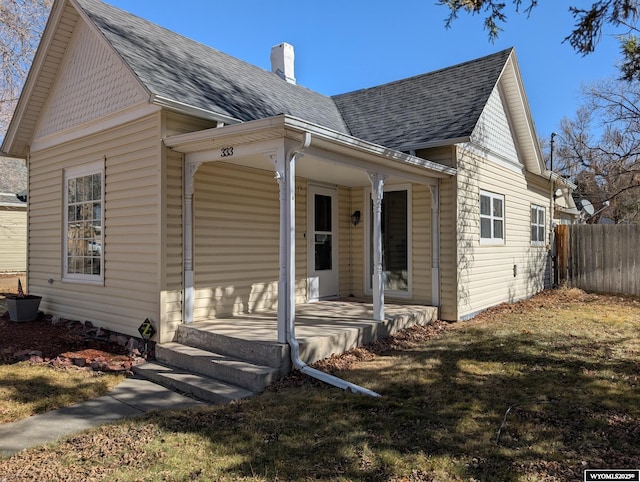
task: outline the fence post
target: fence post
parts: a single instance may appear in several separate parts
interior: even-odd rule
[[[567,225],[560,224],[555,226],[556,260],[554,267],[554,285],[558,286],[567,281],[569,249],[569,238],[570,232]]]

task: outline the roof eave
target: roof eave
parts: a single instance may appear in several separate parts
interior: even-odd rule
[[[441,147],[449,146],[458,144],[470,142],[472,137],[468,136],[463,136],[454,138],[442,139],[416,144],[413,144],[402,146],[397,150],[404,152],[408,152],[420,150],[425,149]]]
[[[297,134],[309,132],[314,140],[318,140],[355,151],[368,156],[398,162],[409,167],[427,169],[433,177],[444,178],[456,175],[456,169],[376,144],[291,116],[284,114],[267,118],[233,125],[214,130],[216,138],[238,136],[271,129],[279,129],[283,137],[288,132]],[[213,129],[208,130],[171,136],[164,139],[165,146],[179,151],[186,152],[189,144],[201,142],[214,134]]]
[[[42,68],[46,60],[50,45],[56,32],[56,28],[63,14],[67,1],[55,2],[54,3],[41,38],[15,109],[3,140],[0,150],[3,155],[19,158],[26,158],[28,153],[14,150],[14,146],[17,135],[20,128],[22,118],[27,108]]]
[[[565,187],[573,190],[577,190],[577,185],[568,180],[557,173],[549,170],[545,170],[542,174],[542,176],[554,182],[561,184]]]
[[[526,130],[520,129],[519,136],[525,140],[529,145],[530,154],[535,165],[525,164],[528,170],[536,174],[541,174],[545,171],[545,167],[542,154],[538,140],[536,130],[526,92],[514,48],[508,58],[500,78],[501,81],[509,65],[512,68],[517,86],[518,94],[518,98],[516,98],[509,104],[521,106],[521,114],[525,116]]]
[[[236,118],[184,103],[156,94],[150,94],[150,103],[172,111],[209,120],[221,122],[227,125],[242,123],[242,121]]]
[[[299,129],[299,132],[308,132],[330,142],[342,145],[366,154],[401,162],[405,164],[430,170],[439,174],[439,177],[446,177],[453,176],[457,173],[456,169],[452,168],[396,150],[392,149],[348,135],[290,116],[284,115],[285,123],[285,127]]]

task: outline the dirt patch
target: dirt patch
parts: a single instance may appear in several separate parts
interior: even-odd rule
[[[12,274],[0,274],[0,363],[13,363],[19,361],[29,360],[34,363],[47,363],[62,367],[84,367],[102,371],[128,371],[132,365],[140,362],[153,353],[144,353],[145,349],[140,340],[102,329],[88,322],[60,319],[40,312],[37,321],[15,323],[9,319],[5,296],[18,293],[18,280],[20,280],[25,293],[29,293],[25,273]]]
[[[101,371],[129,371],[133,365],[144,362],[144,349],[139,340],[97,328],[87,322],[83,323],[76,321],[60,319],[40,313],[38,320],[27,322],[12,322],[6,312],[0,318],[0,363],[6,364],[29,360],[33,363],[44,363],[59,367],[80,367]]]

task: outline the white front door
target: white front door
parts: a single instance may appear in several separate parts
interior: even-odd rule
[[[308,226],[307,230],[308,250],[308,300],[316,300],[338,296],[338,263],[337,230],[338,226],[337,213],[337,192],[335,188],[331,188],[311,185],[309,189],[308,202]]]

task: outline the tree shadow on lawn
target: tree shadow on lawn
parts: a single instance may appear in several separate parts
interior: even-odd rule
[[[609,342],[607,347],[594,347],[588,338],[529,337],[525,334],[492,336],[469,329],[464,338],[444,336],[431,340],[425,348],[392,350],[353,370],[336,374],[382,393],[382,398],[353,395],[297,375],[299,385],[277,385],[262,395],[238,404],[161,417],[156,421],[168,431],[197,432],[207,439],[211,456],[221,459],[237,457],[221,473],[230,477],[337,478],[360,480],[394,480],[403,476],[425,481],[443,473],[451,478],[514,481],[525,474],[553,480],[581,480],[584,468],[639,468],[640,400],[637,389],[638,367],[636,360],[607,358],[606,351],[624,349],[625,339]]]
[[[0,368],[0,392],[3,400],[7,400],[14,403],[0,406],[0,424],[6,416],[11,421],[67,406],[73,403],[89,399],[108,392],[110,388],[107,380],[94,377],[88,378],[79,373],[75,375],[59,376],[52,375],[56,369],[46,366],[31,366],[27,369],[22,369],[16,364],[10,365],[2,364]],[[37,375],[37,370],[47,371]],[[15,373],[7,372],[14,369]]]
[[[588,338],[529,337],[525,334],[490,337],[485,332],[469,329],[462,343],[459,338],[444,337],[430,342],[428,350],[390,353],[393,358],[409,358],[411,365],[429,367],[419,370],[425,382],[415,387],[408,386],[396,364],[391,364],[379,374],[390,382],[385,387],[393,393],[403,393],[414,404],[421,400],[429,407],[421,416],[425,427],[440,423],[445,428],[444,435],[427,429],[413,441],[423,440],[422,450],[429,453],[440,453],[462,458],[477,457],[481,462],[469,464],[469,475],[485,479],[491,476],[504,480],[512,480],[508,475],[530,467],[561,478],[582,478],[583,462],[592,467],[619,467],[636,468],[640,466],[640,452],[638,448],[640,398],[637,392],[638,366],[635,361],[607,357],[605,353],[625,344],[624,339],[596,348]]]

